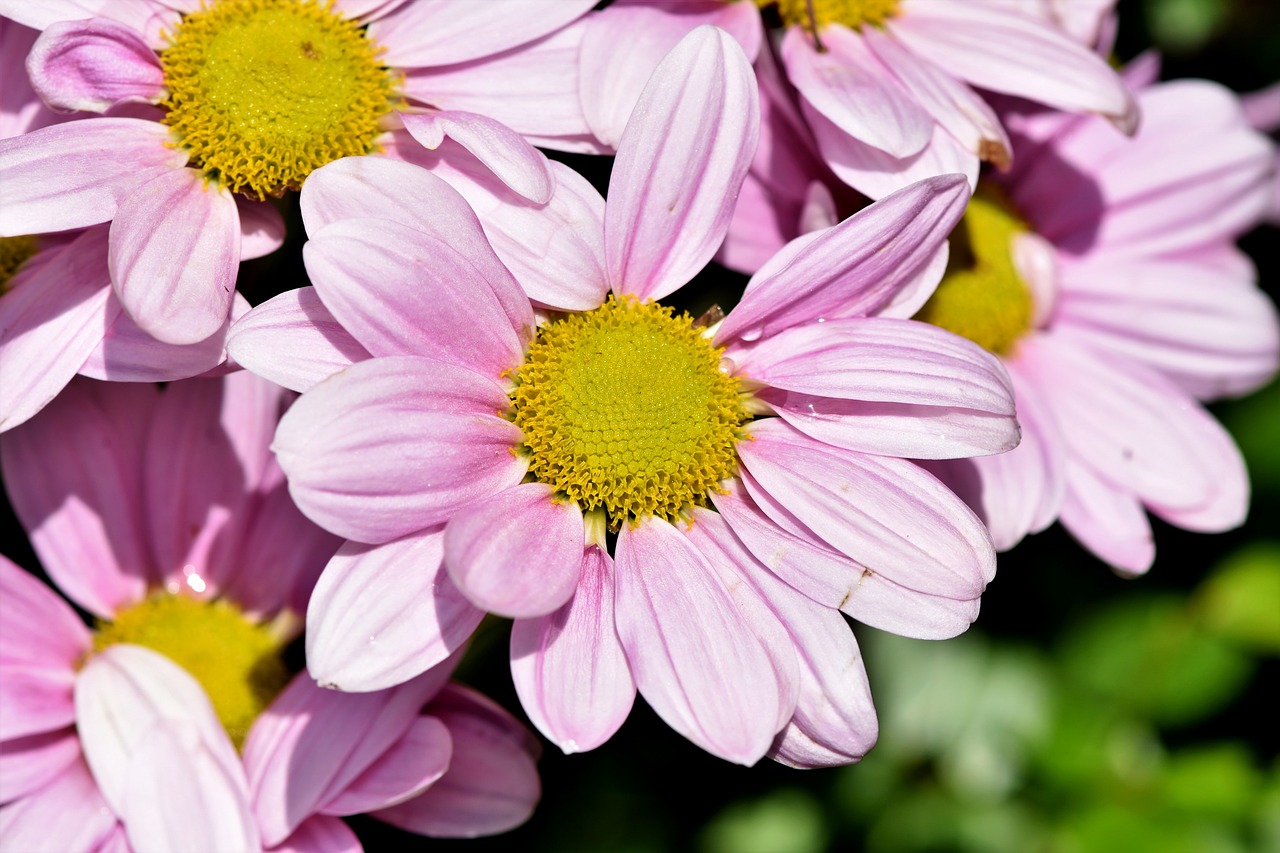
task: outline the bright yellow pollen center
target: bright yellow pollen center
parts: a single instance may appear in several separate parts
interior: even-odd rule
[[[0,294],[7,293],[9,283],[24,263],[37,253],[38,247],[34,236],[24,235],[20,236],[0,238]]]
[[[615,532],[625,518],[634,521],[649,515],[675,521],[694,506],[708,506],[708,494],[736,472],[736,447],[746,416],[737,380],[719,369],[721,354],[684,313],[676,317],[670,308],[628,297],[612,298],[594,311],[564,316],[541,329],[516,377],[518,384],[512,394],[516,423],[523,432],[530,473],[588,511],[604,509]]]
[[[833,23],[843,24],[853,29],[860,29],[863,25],[880,26],[898,12],[898,0],[755,0],[761,8],[776,5],[783,24],[787,26],[800,26],[811,31]]]
[[[179,665],[202,685],[232,742],[239,748],[256,718],[285,686],[290,676],[282,660],[280,641],[264,626],[250,622],[236,606],[224,600],[202,601],[186,596],[159,593],[117,614],[114,621],[100,625],[94,638],[95,652],[122,642],[148,647]]]
[[[1014,211],[1002,193],[992,185],[980,184],[961,221],[951,236],[949,264],[941,284],[915,318],[941,327],[967,338],[997,355],[1008,355],[1016,342],[1032,328],[1034,315],[1032,294],[1015,267],[1012,251],[1015,236],[1031,229]]]
[[[197,168],[232,191],[260,199],[298,189],[312,170],[341,157],[367,154],[375,151],[380,119],[392,109],[395,78],[377,59],[379,48],[367,38],[359,24],[330,11],[329,5],[303,0],[217,0],[182,19],[161,57],[168,94],[165,119]]]

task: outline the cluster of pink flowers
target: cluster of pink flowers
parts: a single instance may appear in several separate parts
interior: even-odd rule
[[[1003,551],[1056,521],[1118,572],[1144,573],[1156,557],[1147,511],[1190,531],[1236,527],[1248,509],[1248,479],[1234,442],[1200,404],[1264,385],[1280,363],[1280,323],[1235,239],[1277,211],[1276,145],[1258,130],[1280,124],[1274,91],[1249,103],[1210,81],[1162,81],[1150,56],[1117,73],[1106,61],[1115,23],[1108,0],[682,0],[407,0],[0,0],[0,447],[4,484],[40,567],[0,559],[0,848],[346,851],[360,844],[341,816],[364,813],[426,836],[504,832],[526,820],[539,798],[538,738],[505,709],[450,678],[486,613],[510,619],[510,673],[526,719],[565,753],[600,748],[625,722],[638,694],[678,733],[726,761],[820,767],[859,761],[879,733],[870,685],[848,618],[911,638],[946,639],[967,630]],[[729,310],[687,315],[712,260],[751,276]],[[538,149],[613,157],[606,198],[584,176]],[[301,288],[266,283],[288,263]]]

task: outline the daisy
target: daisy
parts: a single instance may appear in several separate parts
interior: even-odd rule
[[[124,309],[143,330],[165,343],[187,344],[206,339],[225,323],[232,307],[237,259],[243,256],[244,207],[298,188],[314,169],[339,157],[377,153],[384,129],[396,120],[430,148],[447,135],[474,152],[530,199],[546,201],[553,179],[529,141],[578,149],[587,131],[566,93],[575,92],[577,36],[567,25],[590,9],[592,0],[504,0],[498,26],[494,26],[494,4],[320,3],[301,0],[148,0],[103,6],[104,17],[87,17],[75,0],[0,0],[0,13],[43,31],[26,63],[36,90],[53,108],[102,112],[124,102],[154,106],[145,117],[104,116],[69,122],[0,142],[0,236],[42,233],[111,222],[110,278]],[[514,98],[511,79],[521,81]]]
[[[988,536],[969,509],[904,456],[947,457],[1004,451],[1018,441],[1007,380],[994,357],[934,327],[894,318],[895,296],[912,288],[964,208],[968,187],[961,176],[934,179],[898,193],[816,239],[794,243],[751,282],[741,303],[721,322],[707,327],[658,303],[701,270],[719,244],[756,139],[758,98],[747,60],[731,37],[711,27],[693,30],[656,70],[619,145],[607,203],[584,204],[580,231],[600,249],[595,266],[575,262],[574,298],[592,304],[573,313],[532,305],[455,192],[427,171],[389,159],[346,159],[317,171],[301,196],[310,239],[304,252],[315,293],[289,293],[252,311],[233,332],[232,353],[252,370],[262,365],[306,391],[282,421],[273,444],[300,509],[349,541],[325,570],[310,605],[308,664],[319,682],[346,690],[379,689],[415,676],[466,638],[485,611],[513,617],[513,675],[534,724],[568,752],[605,741],[627,716],[637,689],[669,725],[712,753],[749,765],[767,753],[804,766],[855,761],[875,740],[874,714],[856,645],[839,612],[909,636],[950,637],[969,625],[995,565]]]
[[[338,815],[366,812],[411,830],[439,835],[466,835],[503,830],[524,821],[538,796],[538,779],[522,727],[481,696],[447,682],[457,656],[388,691],[355,695],[322,690],[304,673],[291,679],[281,653],[296,632],[316,573],[338,544],[294,509],[266,443],[289,394],[243,372],[223,380],[192,380],[167,387],[75,382],[43,412],[0,442],[12,502],[50,576],[75,604],[95,616],[92,630],[47,585],[0,557],[0,840],[7,849],[109,849],[325,850],[359,845]]]
[[[1015,95],[1062,110],[1102,114],[1128,134],[1136,127],[1137,109],[1119,77],[1091,49],[1057,28],[1057,19],[1084,33],[1100,19],[1097,8],[1044,9],[1006,0],[757,0],[784,28],[777,50],[788,82],[799,91],[801,110],[824,161],[842,181],[870,198],[879,198],[914,181],[939,174],[962,173],[974,184],[982,160],[1006,168],[1012,156],[1004,129],[979,90]],[[591,17],[582,48],[583,107],[588,122],[606,145],[626,121],[627,87],[655,61],[652,45],[669,44],[700,21],[681,4],[641,0],[624,0]],[[600,82],[622,83],[621,105],[599,95]],[[759,36],[735,17],[732,23],[746,45],[759,45]],[[637,56],[611,49],[623,39],[651,47]],[[727,4],[741,17],[752,4],[744,1]]]

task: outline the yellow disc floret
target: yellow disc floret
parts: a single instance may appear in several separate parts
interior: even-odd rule
[[[36,253],[38,249],[36,237],[28,235],[10,237],[0,237],[0,294],[7,292],[10,280],[16,275],[20,267]]]
[[[325,4],[300,0],[215,0],[181,21],[161,57],[168,97],[161,105],[168,110],[165,119],[197,168],[232,191],[259,198],[298,189],[310,172],[335,159],[374,152],[380,119],[392,109],[395,78],[378,60],[379,48],[367,38],[359,23],[336,14]]]
[[[239,748],[254,721],[289,681],[289,673],[281,658],[281,641],[266,626],[249,621],[235,605],[224,600],[202,601],[188,596],[159,593],[116,614],[115,620],[100,626],[94,638],[95,652],[122,642],[143,646],[162,654],[181,667],[202,685],[232,742]]]
[[[842,24],[853,29],[859,29],[864,25],[879,26],[898,12],[898,0],[755,0],[760,7],[776,5],[783,24],[787,26],[800,26],[811,32],[829,24]]]
[[[685,313],[674,317],[672,309],[628,297],[612,298],[595,311],[568,315],[541,328],[518,373],[512,397],[516,424],[523,432],[530,473],[588,511],[604,510],[614,531],[626,520],[654,516],[673,521],[695,506],[708,506],[708,494],[736,472],[736,445],[746,418],[738,381],[720,369],[721,353]]]
[[[1035,308],[1031,293],[1015,266],[1012,251],[1014,237],[1030,230],[997,187],[982,183],[970,202],[961,222],[951,236],[949,262],[943,279],[934,294],[915,317],[965,337],[997,355],[1008,355],[1017,341],[1032,328]]]

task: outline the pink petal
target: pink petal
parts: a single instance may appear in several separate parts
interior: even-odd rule
[[[25,65],[26,57],[40,33],[6,18],[0,17],[0,79],[6,80],[6,86],[0,92],[0,139],[10,138],[53,123],[57,123],[63,118],[52,111],[42,102],[31,88]]]
[[[1066,490],[1060,517],[1063,526],[1086,548],[1118,570],[1127,575],[1142,575],[1152,566],[1155,556],[1154,538],[1141,502],[1129,488],[1108,481],[1090,466],[1081,461],[1068,459]]]
[[[878,732],[877,719],[862,658],[852,632],[837,610],[815,603],[775,577],[747,551],[722,517],[714,512],[698,509],[688,535],[704,554],[717,554],[754,588],[791,635],[799,664],[797,676],[799,691],[794,715],[790,717],[772,752],[774,757],[793,766],[827,766],[850,763],[861,758],[875,743]],[[804,752],[796,748],[801,741],[809,746]]]
[[[32,48],[26,63],[33,88],[48,105],[56,109],[102,112],[119,102],[137,102],[156,103],[164,97],[164,76],[156,54],[134,29],[107,18],[94,18],[89,20],[59,22],[47,28]]]
[[[83,760],[77,760],[38,792],[0,807],[0,835],[8,849],[47,853],[64,853],[69,850],[94,850],[118,828],[117,818],[104,800],[92,775]]]
[[[96,401],[97,383],[75,382],[30,422],[6,434],[0,447],[6,484],[16,512],[45,568],[58,587],[78,605],[101,617],[110,617],[120,606],[140,600],[145,594],[151,563],[143,535],[140,481],[143,423],[111,417]],[[127,386],[113,395],[121,406],[141,407],[154,400],[154,388]]]
[[[487,6],[459,6],[444,0],[420,0],[404,5],[369,26],[369,37],[386,49],[381,60],[391,66],[436,66],[476,59],[504,51],[550,33],[582,16],[594,5],[592,0],[505,0],[499,15]]]
[[[325,815],[313,815],[307,819],[285,840],[270,848],[271,853],[362,853],[363,849],[357,836],[342,819]]]
[[[716,28],[700,27],[684,37],[656,69],[635,108],[619,146],[610,181],[610,200],[605,213],[606,260],[613,290],[646,299],[662,298],[689,281],[711,258],[722,241],[758,139],[759,107],[755,79],[738,43]],[[690,78],[706,82],[694,88],[683,83]]]
[[[64,246],[44,249],[45,261],[15,277],[0,300],[0,431],[11,429],[35,415],[71,381],[121,309],[111,296],[107,264],[107,234],[105,228],[94,228]]]
[[[456,110],[423,114],[399,113],[405,128],[416,140],[429,149],[437,149],[447,136],[452,139],[475,156],[505,184],[519,195],[537,204],[544,204],[550,200],[554,187],[554,179],[545,156],[511,129],[493,119],[474,113]]]
[[[812,42],[812,36],[799,27],[789,27],[782,41],[782,57],[790,79],[806,102],[846,134],[895,158],[903,158],[920,152],[931,138],[934,120],[868,48],[860,34],[840,25],[824,26],[821,33],[824,50],[819,50]]]
[[[240,261],[262,257],[275,251],[282,246],[285,238],[285,223],[280,211],[271,203],[252,200],[241,196],[236,197],[241,234],[240,253]]]
[[[905,636],[923,639],[946,639],[964,632],[978,615],[978,599],[960,600],[914,590],[893,582],[834,549],[774,504],[769,507],[770,516],[765,514],[740,483],[732,483],[725,494],[713,496],[714,504],[738,537],[771,572],[804,595],[829,608],[838,609],[864,624]],[[785,527],[774,521],[772,515],[789,522]]]
[[[445,564],[454,583],[476,606],[502,616],[524,618],[552,613],[571,598],[581,573],[581,551],[585,536],[582,512],[573,502],[557,502],[550,486],[542,483],[525,483],[476,501],[458,511],[447,523],[444,536]]]
[[[533,724],[567,754],[591,750],[608,740],[628,717],[637,691],[614,625],[614,593],[612,561],[604,549],[590,544],[583,555],[581,576],[573,598],[558,610],[542,617],[514,621],[511,636],[511,673],[522,705]]]
[[[212,849],[257,849],[259,842],[241,762],[199,683],[169,659],[141,646],[115,645],[91,657],[76,681],[76,720],[84,754],[105,799],[124,824],[132,846],[143,849],[175,849],[191,838]]]
[[[402,737],[336,797],[321,807],[324,813],[332,815],[350,815],[392,806],[419,794],[439,779],[448,769],[452,753],[452,742],[449,730],[441,721],[429,716],[419,716]]]
[[[811,440],[774,418],[753,422],[750,441],[739,442],[738,453],[750,476],[743,479],[758,504],[766,494],[829,545],[897,584],[931,594],[964,600],[978,598],[995,571],[995,558],[988,533],[973,513],[937,480],[906,460],[836,450]]]
[[[307,660],[310,673],[320,684],[336,689],[359,692],[382,689],[402,683],[440,663],[464,644],[485,614],[469,603],[453,584],[443,566],[443,533],[436,528],[376,547],[347,542],[327,566],[316,585],[307,614]]]
[[[268,847],[285,839],[309,816],[339,798],[394,747],[413,726],[423,705],[441,689],[457,661],[453,660],[393,689],[368,693],[340,693],[320,688],[305,674],[298,675],[255,722],[243,747],[244,764],[263,841]]]
[[[618,537],[615,598],[617,631],[640,692],[663,720],[697,745],[725,759],[749,766],[763,756],[780,726],[779,721],[787,698],[766,648],[704,557],[669,523],[647,519],[634,528],[624,525]]]
[[[71,726],[59,730],[7,740],[0,742],[0,803],[10,803],[17,799],[30,796],[68,770],[72,764],[79,764],[81,753],[78,737]]]
[[[257,306],[232,325],[226,345],[228,353],[236,362],[262,377],[296,391],[303,391],[354,363],[371,357],[368,351],[342,327],[320,300],[313,287],[303,287],[285,292]]]
[[[229,190],[209,187],[195,169],[165,170],[123,198],[111,226],[109,265],[116,293],[126,311],[141,328],[166,344],[193,344],[212,336],[226,323],[231,307],[240,256],[240,231],[236,204]]]
[[[165,32],[172,33],[179,22],[179,12],[194,12],[194,5],[188,0],[171,0],[135,2],[131,0],[43,0],[39,3],[32,3],[27,0],[3,0],[0,4],[0,15],[12,18],[25,26],[43,31],[60,21],[81,19],[102,16],[122,23],[145,36],[148,44],[155,48],[163,47],[167,42],[161,35]]]
[[[0,142],[0,235],[11,236],[67,230],[104,222],[115,217],[118,203],[159,172],[182,168],[187,160],[187,153],[170,145],[168,128],[154,122],[129,118],[94,118],[54,125]]]
[[[91,646],[91,635],[74,611],[48,586],[0,554],[0,664],[14,664],[71,671]]]
[[[1121,80],[1102,58],[1057,30],[1026,15],[986,5],[965,4],[962,8],[944,0],[910,0],[909,8],[886,23],[886,30],[916,55],[977,86],[999,92],[1024,97],[1062,110],[1098,112],[1112,119],[1124,131],[1131,134],[1137,125],[1138,108]]]
[[[8,662],[0,664],[0,742],[58,730],[75,722],[75,711],[72,701],[72,691],[76,672],[70,667],[32,665]]]
[[[461,368],[414,357],[384,357],[361,362],[326,380],[301,397],[281,419],[273,448],[289,480],[291,493],[300,509],[316,523],[341,536],[378,545],[448,519],[464,504],[513,486],[523,478],[527,463],[511,452],[520,442],[520,430],[500,415],[510,404],[504,391],[491,380]]]
[[[751,341],[772,335],[784,329],[826,318],[871,314],[891,300],[900,289],[914,283],[923,270],[932,264],[937,252],[964,211],[969,195],[965,180],[956,176],[943,176],[912,185],[868,207],[833,228],[803,242],[792,253],[785,249],[751,279],[742,299],[723,322],[714,339],[719,346],[736,339]]]
[[[540,784],[534,760],[524,739],[518,736],[521,727],[501,709],[482,696],[457,685],[448,685],[426,711],[446,724],[453,739],[454,752],[448,772],[423,794],[399,805],[372,813],[374,817],[415,833],[438,837],[474,837],[498,833],[514,828],[528,819],[540,796]]]
[[[324,226],[304,247],[305,264],[320,298],[347,331],[375,356],[420,355],[470,368],[493,378],[523,361],[524,334],[533,326],[531,311],[519,328],[512,327],[495,292],[481,272],[448,242],[386,219],[346,219]]]

